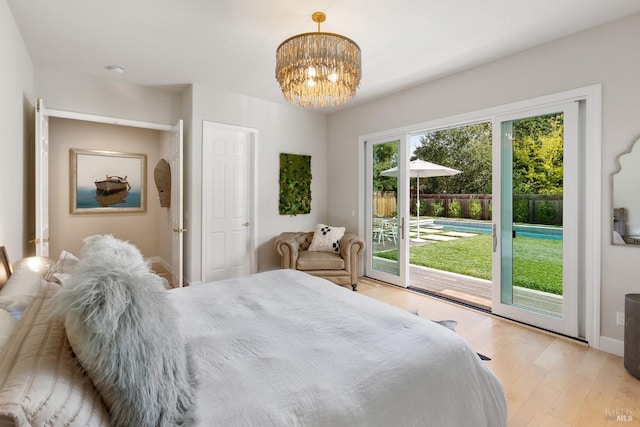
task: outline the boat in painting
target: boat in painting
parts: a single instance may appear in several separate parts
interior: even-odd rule
[[[106,179],[102,180],[95,180],[96,192],[104,194],[108,194],[125,190],[130,190],[131,187],[127,180],[127,177],[115,176],[108,176],[107,174]]]
[[[125,189],[116,192],[104,193],[96,190],[95,199],[101,208],[109,207],[115,205],[122,204],[126,203],[126,198],[129,194],[129,190]]]

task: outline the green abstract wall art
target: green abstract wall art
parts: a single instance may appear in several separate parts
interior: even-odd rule
[[[280,156],[280,184],[279,211],[281,215],[290,215],[307,214],[311,212],[311,203],[312,199],[311,190],[311,156],[281,153]]]

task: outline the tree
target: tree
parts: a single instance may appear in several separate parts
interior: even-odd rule
[[[373,191],[397,191],[397,178],[391,177],[380,176],[380,172],[398,165],[398,141],[381,144],[377,144],[373,146]]]
[[[536,117],[515,121],[513,127],[513,170],[514,194],[562,194],[563,190],[563,113]]]
[[[492,192],[492,148],[491,123],[481,123],[430,132],[420,136],[419,145],[414,152],[415,157],[428,161],[461,170],[462,174],[420,180],[420,193],[481,194],[488,194]],[[563,114],[559,113],[513,121],[513,194],[562,194],[563,188]]]
[[[492,150],[491,123],[487,122],[430,132],[420,136],[419,145],[414,152],[415,157],[445,166],[461,170],[460,174],[453,176],[428,178],[420,180],[420,193],[444,193],[460,194],[464,193],[479,194],[488,194],[492,192]]]

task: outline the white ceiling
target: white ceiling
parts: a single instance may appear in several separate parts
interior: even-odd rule
[[[303,0],[115,0],[103,1],[81,0],[7,0],[35,66],[118,80],[140,85],[173,87],[194,82],[276,102],[284,102],[274,76],[275,50],[282,40],[299,33],[317,31],[310,15],[318,9],[328,14],[321,30],[342,34],[355,40],[362,49],[363,78],[356,97],[345,105],[349,106],[461,70],[635,13],[640,12],[640,0],[403,0]],[[111,64],[126,68],[125,75],[118,75],[104,69]]]

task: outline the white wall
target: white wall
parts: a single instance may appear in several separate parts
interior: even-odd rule
[[[103,79],[49,69],[37,68],[35,72],[35,84],[36,96],[43,99],[46,108],[135,120],[161,124],[174,125],[182,116],[181,92],[151,87],[140,86],[107,79]]]
[[[32,62],[7,4],[5,0],[0,0],[0,74],[0,170],[3,178],[0,183],[0,246],[6,246],[10,260],[14,261],[34,252],[34,248],[27,243],[29,229],[33,222],[26,214],[30,203],[29,188],[33,183],[27,167],[33,157],[30,142],[33,138],[34,79]]]
[[[358,196],[358,137],[365,134],[419,123],[594,84],[602,83],[602,184],[602,263],[601,336],[620,344],[623,338],[624,328],[615,324],[615,313],[624,311],[624,294],[631,292],[640,292],[640,282],[637,278],[637,265],[640,258],[640,249],[611,245],[612,204],[611,175],[617,168],[615,160],[618,154],[629,149],[630,144],[640,137],[640,81],[638,77],[640,66],[637,43],[640,38],[640,14],[619,21],[495,61],[479,67],[434,81],[409,90],[331,115],[329,121],[329,160],[330,168],[328,188],[341,188],[339,192],[329,191],[329,222],[343,223],[352,228],[358,227],[357,218],[350,214]]]
[[[202,120],[257,129],[257,167],[258,181],[257,196],[258,222],[254,225],[257,229],[257,267],[259,271],[277,268],[279,264],[279,257],[273,245],[276,236],[283,231],[311,231],[318,222],[325,221],[327,216],[327,119],[325,115],[309,110],[218,90],[195,83],[190,93],[185,94],[186,102],[191,101],[192,121],[189,126],[190,140],[185,156],[185,170],[190,172],[186,178],[185,216],[187,232],[185,236],[185,273],[189,281],[199,281],[201,277],[201,184]],[[279,215],[278,205],[279,189],[279,153],[287,153],[312,155],[312,208],[310,214],[294,216]]]

